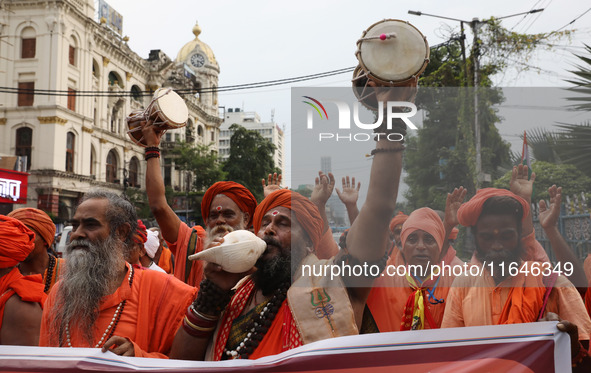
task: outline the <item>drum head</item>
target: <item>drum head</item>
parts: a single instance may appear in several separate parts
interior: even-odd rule
[[[151,112],[153,113],[159,111],[158,115],[162,121],[167,123],[170,127],[181,127],[185,125],[188,118],[188,109],[183,99],[175,92],[166,88],[159,88],[154,94],[154,99],[159,98],[155,101]]]
[[[429,48],[425,38],[419,30],[407,22],[389,19],[381,21],[371,26],[359,43],[357,56],[364,69],[380,80],[394,83],[407,80],[414,75],[420,75],[426,66],[429,56]],[[395,34],[395,36],[382,40],[378,37],[383,34]]]

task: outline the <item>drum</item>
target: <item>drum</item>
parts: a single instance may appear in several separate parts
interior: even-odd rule
[[[369,81],[375,82],[378,86],[391,87],[415,85],[417,79],[424,71],[429,61],[430,50],[425,36],[415,27],[408,22],[394,19],[386,19],[373,24],[365,31],[357,42],[357,49],[356,54],[359,64],[354,71],[352,81],[353,89],[358,99],[367,107],[373,110],[378,109],[377,100],[372,88],[368,86]]]
[[[141,146],[146,147],[147,145],[144,140],[142,132],[142,124],[150,120],[164,132],[169,129],[173,129],[180,128],[185,126],[188,118],[188,109],[183,99],[175,92],[170,88],[158,88],[155,92],[151,101],[147,108],[143,110],[133,112],[126,118],[128,127],[128,134],[134,143]]]

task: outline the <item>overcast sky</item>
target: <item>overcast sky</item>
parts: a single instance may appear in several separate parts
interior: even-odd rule
[[[202,30],[200,39],[211,47],[220,66],[219,87],[301,76],[356,66],[356,42],[364,30],[377,21],[388,18],[407,20],[423,32],[432,46],[444,41],[449,28],[459,29],[459,22],[406,14],[409,9],[468,21],[474,18],[500,17],[544,7],[544,12],[526,16],[518,16],[504,20],[503,25],[518,32],[539,33],[560,29],[589,9],[591,4],[588,0],[554,0],[440,1],[366,1],[308,0],[292,1],[250,0],[246,1],[132,0],[109,0],[109,4],[123,16],[123,34],[130,37],[129,46],[143,58],[147,58],[151,49],[161,49],[173,60],[182,46],[193,39],[192,28],[197,20]],[[533,67],[530,71],[516,76],[512,72],[496,78],[500,86],[565,86],[564,79],[570,77],[568,71],[576,61],[571,52],[582,52],[583,43],[591,44],[591,11],[566,28],[577,29],[569,40],[562,40],[552,52],[538,52],[528,63]],[[271,121],[271,111],[275,111],[274,121],[287,128],[286,142],[290,142],[290,85],[242,91],[220,93],[219,104],[227,108],[236,107],[259,113],[263,121]],[[350,73],[296,84],[301,87],[350,86]]]

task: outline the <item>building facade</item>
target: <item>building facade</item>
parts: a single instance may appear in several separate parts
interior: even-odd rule
[[[258,113],[254,112],[247,112],[243,111],[239,108],[230,108],[225,112],[223,122],[220,128],[219,149],[220,158],[225,161],[229,158],[230,154],[231,137],[234,132],[229,129],[233,124],[237,124],[249,130],[253,130],[259,133],[264,138],[271,142],[276,147],[273,158],[276,167],[281,169],[282,174],[286,174],[285,163],[285,157],[284,132],[276,123],[270,122],[262,122]]]
[[[216,90],[220,69],[211,48],[199,40],[200,28],[196,24],[193,28],[194,39],[188,42],[173,60],[159,50],[153,50],[146,60],[128,48],[128,38],[121,35],[112,19],[96,17],[95,0],[20,0],[0,3],[0,93],[0,153],[27,156],[26,171],[30,174],[26,206],[37,207],[62,220],[70,219],[77,203],[84,193],[93,187],[102,187],[121,193],[129,187],[141,192],[144,187],[145,164],[143,157],[144,149],[128,137],[126,117],[133,111],[146,109],[152,98],[152,92],[161,87],[170,87],[180,92],[190,110],[186,127],[167,132],[163,144],[163,170],[167,184],[183,191],[187,184],[184,179],[188,175],[175,170],[173,162],[165,156],[167,146],[179,140],[212,145],[212,151],[217,151],[216,145],[222,120],[219,116]],[[99,1],[100,10],[113,11],[103,1]],[[23,206],[14,204],[10,209]]]

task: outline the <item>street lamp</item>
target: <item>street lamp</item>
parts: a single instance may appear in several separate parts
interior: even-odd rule
[[[460,22],[461,30],[461,44],[464,67],[464,74],[467,76],[465,49],[464,42],[465,38],[464,29],[464,23],[469,24],[472,30],[474,38],[473,39],[472,52],[474,64],[474,74],[473,78],[474,94],[474,124],[475,140],[476,162],[476,189],[480,188],[480,185],[483,180],[484,176],[482,172],[481,145],[481,140],[480,125],[478,121],[479,112],[478,107],[479,66],[479,62],[480,52],[478,42],[478,26],[488,21],[482,21],[477,18],[473,18],[471,22],[455,18],[425,13],[418,11],[409,10],[408,14],[419,16],[425,16],[449,20]],[[496,18],[498,20],[521,15],[541,12],[545,8],[541,8]]]

